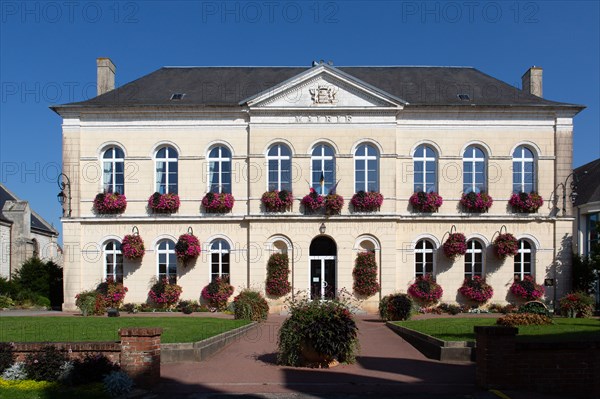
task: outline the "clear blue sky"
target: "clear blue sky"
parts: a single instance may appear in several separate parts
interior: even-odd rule
[[[1,86],[0,137],[0,180],[50,222],[59,227],[60,207],[56,199],[58,189],[55,180],[61,161],[61,119],[49,109],[48,105],[83,100],[95,95],[96,57],[111,57],[117,66],[117,85],[121,85],[164,66],[258,65],[309,66],[312,60],[332,60],[335,65],[401,65],[472,66],[520,88],[520,76],[532,65],[544,67],[544,97],[558,101],[583,104],[589,107],[575,118],[574,167],[600,157],[600,10],[598,1],[472,1],[468,2],[416,1],[378,2],[347,1],[331,2],[262,0],[257,2],[191,1],[13,1],[0,0],[0,78]]]

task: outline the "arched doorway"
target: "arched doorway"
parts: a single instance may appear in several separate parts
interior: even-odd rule
[[[310,269],[310,295],[311,299],[334,299],[336,295],[336,260],[337,248],[335,243],[331,238],[324,236],[318,236],[311,243],[309,251]]]

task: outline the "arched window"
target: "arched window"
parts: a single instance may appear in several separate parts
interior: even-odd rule
[[[158,279],[161,280],[165,278],[172,284],[175,284],[177,280],[177,260],[175,250],[175,243],[170,240],[166,239],[158,242],[157,247],[158,273]]]
[[[536,190],[535,159],[533,152],[528,148],[524,146],[518,146],[513,153],[513,193],[521,193],[519,192],[529,193]]]
[[[419,145],[416,150],[413,157],[414,167],[414,192],[437,192],[437,165],[436,152],[430,146],[424,145]]]
[[[209,168],[208,172],[209,192],[218,193],[231,193],[231,153],[229,149],[223,146],[214,147],[209,153],[208,158],[208,164]]]
[[[379,154],[377,149],[373,145],[367,144],[362,144],[357,147],[354,155],[355,167],[355,192],[362,191],[368,192],[370,191],[379,192]]]
[[[211,281],[213,281],[218,277],[222,277],[230,274],[230,246],[225,240],[221,239],[217,239],[211,243],[210,251],[211,255]]]
[[[268,191],[277,190],[281,191],[283,190],[292,191],[291,176],[291,152],[287,146],[281,144],[277,144],[270,147],[267,154],[268,174]]]
[[[114,146],[105,150],[102,157],[103,161],[103,188],[104,192],[124,194],[124,153],[121,148]]]
[[[464,151],[463,162],[463,192],[466,193],[473,192],[478,193],[483,191],[487,191],[486,182],[486,160],[485,153],[478,147],[474,146],[470,146]]]
[[[415,277],[423,276],[427,274],[434,274],[434,243],[427,239],[423,239],[418,241],[416,245],[414,250],[415,256]]]
[[[168,147],[163,147],[156,152],[155,162],[156,180],[156,191],[161,194],[170,193],[178,194],[178,153],[174,148],[167,146]]]
[[[315,189],[318,194],[328,194],[330,189],[332,189],[335,183],[335,162],[334,151],[330,146],[323,144],[319,144],[313,148],[311,159],[311,187]]]
[[[471,278],[475,276],[483,276],[484,261],[483,250],[483,245],[477,240],[472,240],[467,241],[467,250],[465,256],[465,277]]]
[[[531,243],[528,241],[522,239],[518,241],[518,251],[514,258],[514,275],[515,279],[523,280],[526,275],[532,275],[533,255],[533,251]]]
[[[105,278],[112,278],[115,282],[119,283],[123,283],[123,256],[121,250],[121,243],[116,240],[110,240],[105,244],[103,249],[104,255],[104,266]]]

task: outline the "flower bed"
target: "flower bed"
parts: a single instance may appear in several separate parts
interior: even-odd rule
[[[176,213],[180,206],[180,200],[178,195],[173,193],[169,193],[161,194],[156,192],[150,196],[148,200],[148,208],[156,213]]]
[[[493,297],[493,289],[490,285],[486,283],[485,279],[479,276],[475,276],[472,278],[465,278],[463,284],[459,289],[459,291],[464,297],[477,303],[482,304],[486,302]]]
[[[334,193],[330,193],[324,198],[325,211],[327,215],[336,215],[340,214],[343,208],[344,204],[344,198],[340,195]]]
[[[443,290],[441,286],[435,282],[434,278],[428,274],[426,275],[417,277],[416,281],[410,286],[408,290],[408,294],[417,300],[426,304],[434,304],[441,298],[443,294]]]
[[[516,193],[511,196],[509,203],[513,208],[516,212],[525,213],[534,213],[542,206],[544,202],[542,197],[536,192],[527,193],[523,192],[519,192],[521,193]]]
[[[355,193],[350,201],[353,207],[354,211],[361,212],[374,212],[379,210],[383,202],[383,195],[378,192],[371,192],[359,191]]]
[[[119,193],[100,193],[96,195],[93,204],[95,209],[98,214],[120,214],[126,210],[127,204],[126,196]]]
[[[377,278],[377,265],[374,252],[361,252],[356,255],[355,266],[353,271],[354,283],[353,287],[355,292],[359,295],[369,297],[377,293],[380,288]]]
[[[437,212],[439,208],[443,203],[443,199],[438,193],[434,192],[424,192],[420,191],[422,192],[417,192],[412,195],[409,200],[414,209],[418,210],[420,212],[424,212],[428,213]]]
[[[458,256],[465,254],[467,249],[466,241],[466,237],[461,233],[450,233],[447,240],[443,245],[443,250],[445,255],[449,258],[453,260]]]
[[[476,192],[471,192],[465,195],[463,192],[460,202],[465,209],[471,212],[486,212],[493,205],[493,200],[491,196],[485,192],[475,193]]]
[[[534,279],[530,276],[526,275],[523,280],[515,280],[511,286],[510,291],[517,297],[528,301],[532,300],[536,300],[540,298],[544,295],[544,287],[536,283]]]
[[[207,213],[227,213],[231,211],[234,205],[235,200],[232,194],[228,193],[217,193],[209,192],[202,198],[202,205]]]
[[[222,277],[218,277],[213,281],[209,283],[206,287],[204,287],[201,294],[202,298],[206,299],[211,307],[215,308],[218,310],[224,310],[227,306],[227,302],[229,298],[234,292],[234,287],[230,285],[228,276],[224,276]]]
[[[310,193],[302,198],[301,203],[304,207],[305,211],[308,213],[313,213],[318,211],[322,209],[325,205],[324,201],[324,197],[320,195],[316,192],[314,188],[310,188]]]
[[[148,295],[150,299],[157,307],[165,309],[170,309],[176,305],[179,300],[182,290],[180,286],[176,284],[171,284],[167,278],[163,278],[155,283],[150,290]]]
[[[132,235],[128,235],[124,236],[121,246],[121,250],[124,257],[130,260],[134,260],[141,259],[145,252],[144,243],[142,237],[136,234]]]
[[[498,258],[502,260],[509,256],[515,256],[518,252],[518,242],[514,236],[508,232],[504,234],[499,234],[493,243],[494,252]]]
[[[288,280],[289,272],[289,260],[287,254],[276,253],[271,255],[268,261],[267,266],[266,293],[271,296],[278,298],[288,294],[291,290],[291,286]]]
[[[292,207],[294,197],[292,193],[286,190],[279,191],[275,190],[273,191],[268,191],[263,194],[261,198],[261,201],[265,208],[266,212],[284,212]]]
[[[175,246],[175,250],[177,257],[185,263],[189,260],[197,258],[201,252],[201,246],[199,241],[197,237],[192,234],[184,234],[179,236],[179,238]]]

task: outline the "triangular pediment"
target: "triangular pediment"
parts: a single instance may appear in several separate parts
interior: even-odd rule
[[[332,109],[401,108],[408,103],[328,65],[318,65],[284,82],[239,103],[246,104],[251,108],[274,109],[304,108],[315,109],[323,108]]]

